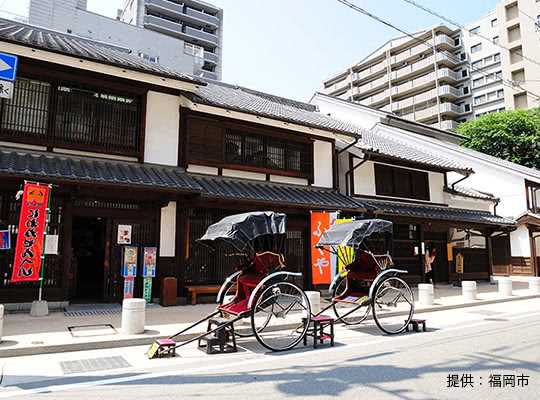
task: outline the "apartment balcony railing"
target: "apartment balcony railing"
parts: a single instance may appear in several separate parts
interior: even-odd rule
[[[439,127],[439,123],[433,124],[431,126],[439,129],[446,130],[454,130],[456,129],[458,124],[456,121],[452,120],[446,120],[441,122]]]
[[[402,100],[397,101],[393,101],[391,105],[388,105],[383,108],[384,111],[393,112],[404,109],[409,108],[416,104],[419,104],[424,102],[428,102],[437,98],[437,95],[442,96],[450,96],[456,98],[460,97],[463,95],[461,90],[448,85],[444,85],[439,87],[438,95],[436,88],[430,90],[407,98]],[[371,105],[370,103],[365,105]]]
[[[437,116],[439,112],[446,115],[457,115],[465,113],[464,107],[456,105],[452,103],[443,103],[439,105],[439,109],[437,105],[431,106],[421,110],[415,110],[412,112],[402,115],[402,117],[407,119],[421,122],[426,121],[433,118]]]
[[[209,71],[204,71],[203,69],[202,73],[202,77],[210,79],[217,80],[218,78],[217,74],[213,72]]]
[[[353,95],[364,95],[368,93],[381,88],[388,84],[389,81],[387,76],[386,75],[382,77],[372,81],[360,86],[356,87],[353,88]]]
[[[344,90],[349,87],[350,87],[350,80],[347,75],[346,77],[345,77],[341,80],[325,88],[324,87],[324,92],[329,95],[333,95]]]
[[[416,74],[422,71],[427,69],[432,68],[434,60],[433,55],[422,60],[409,65],[396,71],[392,71],[392,79],[397,80],[403,79],[411,75]]]
[[[196,39],[193,41],[202,41],[209,45],[217,46],[218,44],[218,39],[216,35],[200,30],[192,28],[188,26],[187,26],[184,33],[187,35],[194,37]]]
[[[146,0],[145,5],[147,9],[152,11],[156,11],[162,14],[175,17],[180,17],[183,13],[183,4],[180,4],[165,0]]]
[[[383,73],[385,73],[387,69],[388,64],[387,66],[386,60],[377,64],[375,64],[364,70],[357,72],[353,74],[353,81],[361,80],[366,79],[371,76],[373,75],[377,75]]]
[[[447,46],[454,50],[461,46],[460,44],[456,45],[455,40],[450,37],[446,35],[442,34],[435,37],[435,44],[438,45]]]
[[[379,103],[386,101],[389,97],[389,90],[387,89],[382,92],[375,95],[370,96],[359,101],[360,104],[368,106],[373,106]]]
[[[204,60],[211,63],[218,64],[219,58],[216,54],[205,51],[204,54]]]
[[[143,23],[145,27],[155,30],[168,33],[173,34],[177,36],[182,36],[182,24],[173,22],[159,17],[149,15],[145,15],[144,18]]]
[[[187,15],[205,23],[213,26],[216,27],[219,25],[219,19],[216,17],[187,7],[186,12]]]

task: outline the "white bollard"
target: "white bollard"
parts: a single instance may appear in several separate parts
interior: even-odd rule
[[[123,334],[139,334],[144,332],[145,318],[145,311],[146,303],[145,299],[134,298],[130,299],[124,299],[122,305],[122,325],[121,329]]]
[[[4,306],[2,305],[0,305],[0,342],[2,342],[3,331],[3,327],[4,311]]]
[[[498,292],[503,296],[512,296],[512,282],[511,278],[507,277],[502,277],[498,279]]]
[[[476,300],[477,298],[477,292],[476,281],[463,281],[461,282],[462,286],[462,294],[466,301],[467,300]]]
[[[433,305],[434,301],[434,288],[432,284],[418,284],[419,298],[419,300],[420,304],[425,305]]]
[[[540,277],[533,277],[529,278],[529,290],[531,294],[540,294]]]
[[[310,303],[311,308],[311,312],[312,314],[316,314],[320,312],[320,293],[316,291],[306,291],[306,296],[307,296]]]

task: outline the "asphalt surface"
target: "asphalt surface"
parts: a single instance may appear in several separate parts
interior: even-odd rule
[[[0,359],[2,374],[0,396],[25,399],[183,399],[308,399],[491,399],[495,397],[505,399],[537,399],[540,387],[540,298],[501,304],[496,304],[424,314],[429,332],[384,336],[372,322],[354,329],[339,327],[336,333],[336,347],[325,345],[318,349],[300,346],[293,351],[282,353],[268,353],[253,339],[241,339],[238,354],[206,355],[192,346],[180,352],[181,357],[149,360],[143,355],[148,346],[17,357]],[[125,365],[113,369],[79,372],[66,370],[65,366],[84,360],[121,356]]]

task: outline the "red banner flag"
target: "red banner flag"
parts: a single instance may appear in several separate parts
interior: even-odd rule
[[[44,252],[44,240],[49,193],[49,187],[42,185],[26,183],[24,189],[16,247],[11,282],[26,281],[38,281],[40,278],[40,270],[42,263],[42,256]]]
[[[328,252],[314,247],[319,241],[323,233],[329,229],[335,222],[337,217],[337,212],[327,212],[323,211],[319,212],[313,211],[311,214],[311,251],[312,273],[312,282],[314,285],[319,284],[330,284],[332,279],[332,271],[335,267],[336,260],[334,256]]]

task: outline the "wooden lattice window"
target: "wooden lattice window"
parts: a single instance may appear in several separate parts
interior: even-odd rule
[[[377,195],[389,196],[425,200],[430,199],[428,174],[425,172],[387,166],[380,164],[375,164],[375,173],[376,191]]]
[[[14,84],[14,95],[12,99],[2,99],[0,106],[0,135],[11,140],[86,150],[103,151],[112,153],[136,156],[140,154],[142,123],[142,101],[141,96],[100,88],[92,88],[58,81],[48,78],[34,78],[20,77]]]

